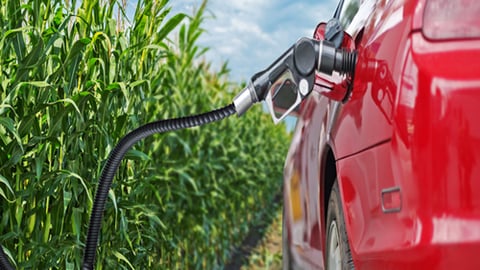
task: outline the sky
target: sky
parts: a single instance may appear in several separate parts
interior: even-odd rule
[[[218,69],[224,62],[228,62],[228,66],[230,70],[230,79],[239,82],[249,80],[252,75],[268,66],[302,36],[311,37],[317,24],[322,21],[326,21],[333,16],[337,0],[213,0],[209,0],[207,6],[207,18],[203,26],[207,31],[199,38],[199,45],[211,48],[205,56],[208,61],[212,62],[214,68]],[[173,13],[182,12],[189,14],[201,4],[202,0],[172,0],[170,3]]]

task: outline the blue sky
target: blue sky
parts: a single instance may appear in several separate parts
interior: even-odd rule
[[[208,0],[207,11],[215,16],[205,21],[204,28],[208,30],[199,39],[200,45],[209,47],[210,51],[206,55],[207,60],[213,63],[213,68],[218,68],[223,62],[228,61],[228,66],[231,70],[231,79],[238,81],[247,80],[255,73],[265,68],[299,38],[305,36],[312,36],[313,31],[318,22],[327,20],[333,15],[337,0],[299,0],[295,1],[277,0]],[[191,14],[195,7],[200,6],[201,0],[173,0],[169,2],[175,13],[179,11]]]

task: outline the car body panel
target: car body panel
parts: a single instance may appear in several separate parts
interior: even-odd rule
[[[480,41],[448,41],[458,45],[433,43],[424,39],[421,33],[414,33],[401,81],[398,100],[393,117],[393,135],[391,140],[355,155],[337,161],[339,179],[352,251],[358,269],[403,269],[407,268],[464,269],[480,269],[480,262],[475,258],[480,251],[480,136],[480,126],[476,117],[480,112],[480,65],[477,61],[472,63],[471,58],[480,59],[480,52],[476,48],[480,48]],[[381,205],[381,190],[398,186],[402,197],[401,211],[397,213],[383,213]]]
[[[285,214],[292,255],[301,267],[311,269],[324,269],[326,194],[325,172],[327,168],[326,156],[331,150],[336,160],[335,168],[339,184],[349,241],[356,269],[480,269],[480,260],[475,258],[480,252],[480,123],[477,118],[480,113],[480,39],[437,41],[426,40],[421,31],[421,16],[425,1],[377,1],[373,8],[364,8],[353,21],[356,25],[349,28],[359,54],[353,89],[346,103],[327,99],[323,89],[316,89],[302,104],[292,143],[286,160],[284,179]]]
[[[409,9],[396,5],[390,5],[382,8],[377,6],[375,14],[371,16],[370,21],[382,20],[386,17],[392,16],[397,19],[390,19],[387,27],[378,23],[364,28],[362,37],[356,48],[359,53],[355,83],[350,99],[340,107],[340,111],[336,124],[332,130],[333,146],[337,158],[341,158],[361,151],[391,138],[392,134],[392,123],[393,103],[397,94],[398,84],[403,66],[402,60],[405,56],[409,41],[408,36],[410,32],[412,14],[402,14]]]

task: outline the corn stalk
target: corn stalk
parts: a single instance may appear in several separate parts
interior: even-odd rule
[[[226,67],[216,72],[211,71],[208,63],[199,60],[205,50],[196,44],[201,33],[205,3],[192,15],[172,14],[168,0],[138,1],[132,21],[125,17],[125,2],[95,0],[82,2],[50,0],[0,0],[0,241],[19,269],[76,269],[80,267],[88,219],[99,174],[109,152],[125,133],[149,121],[207,111],[230,103],[238,87],[227,80],[228,71]],[[258,107],[241,119],[230,119],[214,125],[154,137],[137,144],[128,154],[116,177],[107,205],[99,250],[97,269],[214,269],[224,265],[234,246],[238,244],[252,223],[258,222],[259,212],[267,206],[281,185],[280,176],[288,138],[283,126],[273,126],[267,116]]]

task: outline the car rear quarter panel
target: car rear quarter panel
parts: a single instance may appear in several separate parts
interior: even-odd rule
[[[377,6],[374,13],[364,29],[361,37],[356,36],[359,55],[353,90],[350,99],[340,107],[337,120],[332,129],[332,145],[337,159],[338,179],[343,202],[347,231],[355,264],[360,269],[371,269],[369,263],[384,257],[385,251],[407,245],[414,232],[411,228],[416,224],[403,222],[396,214],[387,214],[382,213],[381,196],[382,190],[398,186],[393,176],[391,150],[391,140],[394,128],[393,122],[395,105],[405,61],[410,45],[411,20],[413,15],[413,8],[391,0],[388,4]]]
[[[337,124],[332,134],[341,191],[348,234],[356,267],[362,269],[480,269],[480,209],[480,126],[478,118],[480,114],[480,40],[432,41],[425,39],[419,29],[409,30],[417,9],[407,6],[386,6],[379,16],[384,21],[401,10],[403,19],[396,24],[391,24],[387,31],[382,31],[382,25],[378,24],[370,29],[366,28],[359,48],[360,54],[359,65],[366,67],[356,78],[351,100],[340,108]],[[381,191],[398,187],[401,195],[401,210],[393,213],[382,212]],[[379,70],[370,73],[372,65]]]
[[[398,83],[400,79],[405,57],[409,46],[409,34],[411,30],[411,21],[413,10],[412,4],[399,5],[400,1],[388,1],[387,5],[384,1],[379,1],[378,5],[364,28],[355,30],[356,34],[355,38],[359,55],[353,90],[350,98],[340,109],[336,123],[332,129],[333,147],[337,158],[342,158],[357,153],[391,138],[392,134],[392,118],[395,99],[398,93]]]

